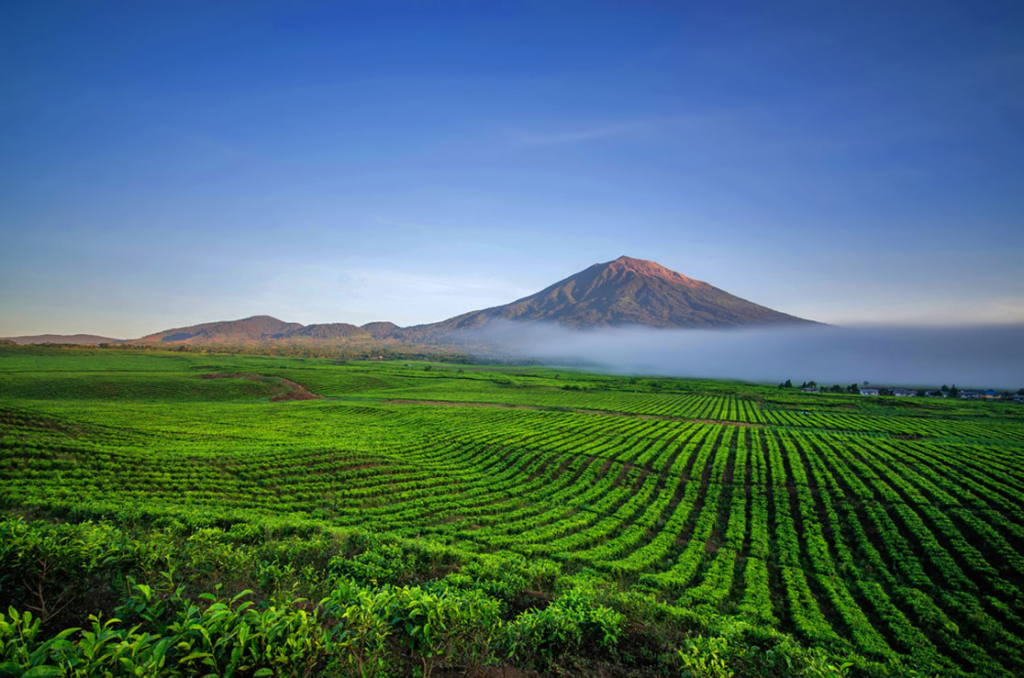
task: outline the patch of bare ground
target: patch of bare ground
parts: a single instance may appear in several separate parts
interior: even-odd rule
[[[292,391],[281,395],[270,398],[270,402],[276,402],[298,400],[309,400],[322,399],[322,396],[317,395],[307,391]]]
[[[272,384],[278,384],[288,389],[285,393],[280,393],[270,398],[270,402],[322,399],[322,396],[313,393],[302,385],[291,380],[279,377],[271,377],[254,373],[214,373],[198,375],[202,379],[223,379],[227,378],[238,379],[243,379],[256,382],[262,382]]]
[[[913,441],[914,440],[919,440],[925,437],[923,435],[915,433],[892,433],[890,436],[896,439]]]

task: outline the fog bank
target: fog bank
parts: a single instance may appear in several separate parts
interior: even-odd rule
[[[670,330],[634,327],[593,330],[572,330],[552,325],[505,322],[481,332],[478,336],[511,355],[557,364],[580,363],[613,372],[675,376],[722,378],[774,383],[791,379],[796,383],[813,380],[824,385],[859,383],[936,387],[945,384],[977,388],[1024,389],[1024,324],[960,327],[835,327],[829,326],[716,330]]]

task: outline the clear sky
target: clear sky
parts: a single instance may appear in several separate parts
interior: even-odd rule
[[[522,297],[596,262],[627,256],[649,259],[769,307],[827,322],[936,323],[1024,321],[1024,2],[840,2],[374,2],[16,1],[0,3],[0,335],[85,332],[127,338],[175,326],[262,314],[300,322],[428,322]]]

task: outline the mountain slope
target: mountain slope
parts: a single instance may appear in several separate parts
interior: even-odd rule
[[[667,328],[721,327],[778,324],[796,324],[812,322],[767,308],[728,293],[707,283],[689,278],[653,262],[623,256],[611,262],[596,264],[537,293],[505,305],[467,313],[435,324],[409,328],[410,332],[427,334],[480,328],[497,320],[520,321],[548,321],[575,328],[638,325]]]
[[[296,328],[274,337],[300,340],[301,339],[312,339],[326,341],[345,339],[358,336],[369,338],[369,333],[360,327],[346,323],[329,323],[325,324],[313,324]]]

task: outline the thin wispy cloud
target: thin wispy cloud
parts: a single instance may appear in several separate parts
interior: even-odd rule
[[[530,147],[552,146],[585,143],[607,139],[625,137],[650,131],[666,123],[662,120],[643,120],[637,121],[578,127],[556,131],[516,131],[511,134],[512,142],[519,146]]]
[[[539,147],[590,143],[616,139],[693,138],[702,139],[709,135],[726,136],[750,127],[753,120],[763,111],[761,106],[728,106],[692,110],[684,114],[668,114],[644,118],[589,123],[581,122],[575,124],[551,127],[547,129],[513,129],[506,132],[513,144],[524,147]]]

